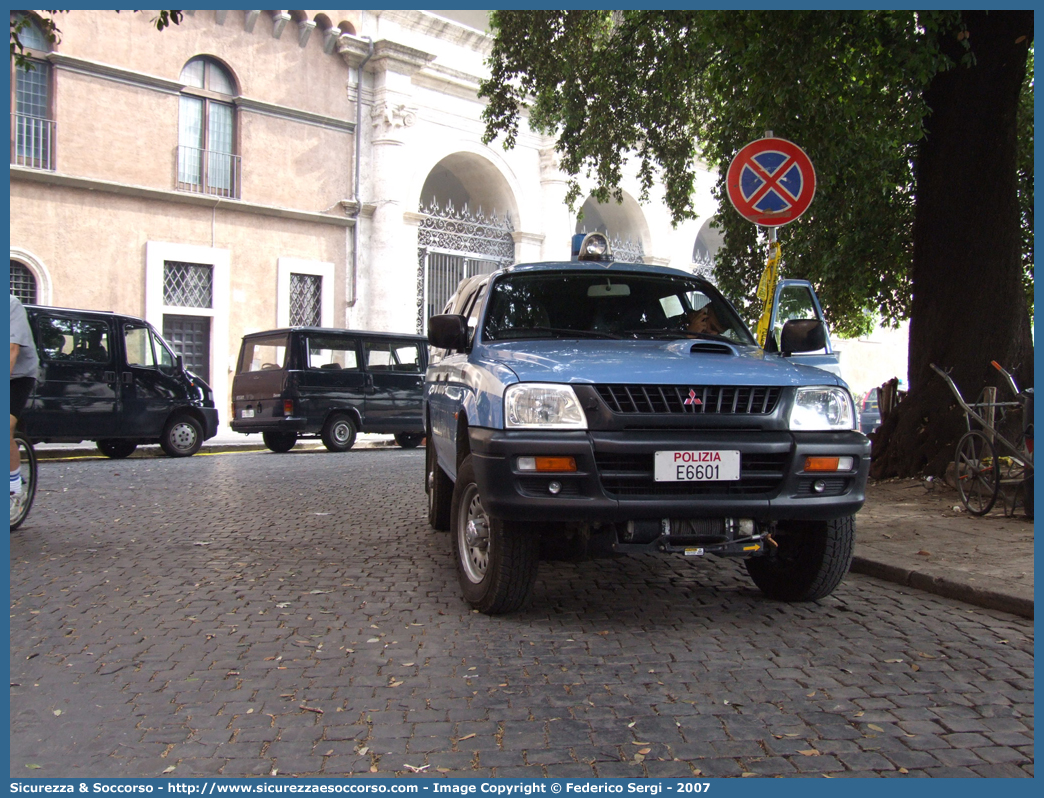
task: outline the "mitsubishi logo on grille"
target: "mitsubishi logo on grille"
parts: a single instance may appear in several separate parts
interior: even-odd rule
[[[684,405],[694,405],[698,406],[703,404],[700,398],[698,398],[694,389],[690,389],[688,398],[686,398],[683,402]]]

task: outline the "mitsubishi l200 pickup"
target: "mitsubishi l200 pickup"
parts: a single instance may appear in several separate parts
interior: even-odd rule
[[[467,603],[490,615],[518,610],[531,595],[540,559],[647,553],[742,558],[753,581],[766,596],[783,601],[811,601],[830,595],[848,570],[854,550],[855,515],[864,503],[870,451],[870,440],[858,431],[852,396],[838,369],[818,300],[807,281],[780,281],[765,346],[759,345],[732,305],[707,281],[678,269],[613,261],[603,235],[589,234],[572,261],[517,265],[463,281],[442,315],[429,319],[428,340],[433,349],[423,388],[429,524],[451,533],[459,582]]]

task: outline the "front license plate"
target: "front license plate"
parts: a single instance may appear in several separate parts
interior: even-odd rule
[[[659,451],[655,453],[655,482],[679,482],[736,481],[740,480],[740,452],[733,450],[687,450],[683,451]]]
[[[244,408],[241,413],[241,418],[254,418],[254,408]]]

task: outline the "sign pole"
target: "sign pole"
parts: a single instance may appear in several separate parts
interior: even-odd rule
[[[771,313],[776,285],[779,277],[779,265],[781,257],[781,248],[777,241],[777,227],[768,227],[768,256],[765,268],[759,282],[756,294],[757,298],[763,302],[763,308],[757,324],[756,335],[759,346],[764,347],[771,322]]]
[[[768,254],[766,265],[758,285],[757,296],[764,304],[756,333],[759,345],[764,346],[768,336],[775,290],[778,279],[781,250],[777,237],[777,228],[796,219],[804,213],[814,197],[816,180],[814,169],[806,153],[794,143],[774,136],[772,130],[767,130],[763,138],[749,143],[738,151],[726,172],[726,191],[731,202],[741,216],[759,226],[767,228]]]

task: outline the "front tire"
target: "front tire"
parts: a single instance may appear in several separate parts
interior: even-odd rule
[[[349,451],[355,443],[357,432],[357,427],[348,415],[340,413],[333,415],[328,419],[321,432],[321,438],[324,445],[329,451],[341,453]]]
[[[271,431],[262,433],[263,442],[268,449],[277,453],[284,453],[293,448],[296,443],[297,437],[297,432],[288,432]]]
[[[393,438],[399,446],[404,449],[412,449],[418,447],[424,439],[423,433],[396,433]]]
[[[178,414],[171,418],[164,429],[160,441],[161,448],[169,457],[185,457],[193,455],[200,449],[203,441],[203,434],[202,427],[198,421],[189,414]]]
[[[451,518],[453,491],[454,487],[453,483],[438,464],[434,444],[429,436],[426,451],[426,489],[428,500],[428,518],[430,526],[438,531],[449,531],[451,524]]]
[[[123,459],[129,456],[137,449],[137,442],[117,439],[103,439],[96,442],[97,447],[100,452],[107,457],[113,459]]]
[[[522,607],[528,599],[537,574],[539,543],[537,535],[523,524],[491,517],[485,512],[475,478],[471,455],[459,467],[453,493],[451,526],[459,582],[465,599],[471,607],[487,615],[509,613]]]
[[[773,554],[745,560],[747,571],[758,588],[768,597],[786,602],[813,601],[826,597],[836,588],[850,568],[854,550],[855,520],[853,516],[827,521],[802,521],[781,523],[774,539],[778,546]]]

